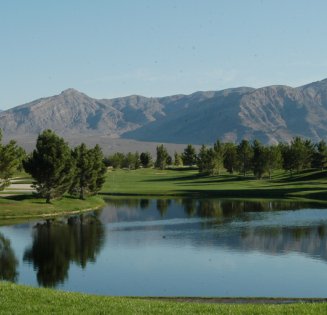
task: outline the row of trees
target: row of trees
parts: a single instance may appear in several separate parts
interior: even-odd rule
[[[230,173],[238,172],[244,176],[251,171],[256,178],[261,178],[266,173],[270,178],[273,171],[277,169],[283,169],[291,173],[299,171],[308,168],[313,168],[324,169],[327,165],[327,146],[325,142],[314,143],[308,140],[297,137],[292,140],[290,144],[285,143],[281,143],[277,145],[264,145],[257,140],[251,142],[247,140],[243,140],[238,144],[217,142],[211,147],[203,145],[197,154],[195,147],[189,144],[181,154],[175,153],[173,158],[169,155],[167,150],[164,145],[159,145],[156,149],[156,158],[154,162],[150,153],[129,153],[125,155],[121,153],[116,153],[110,156],[106,159],[107,165],[116,168],[122,168],[135,169],[141,167],[149,167],[153,166],[159,169],[164,169],[168,166],[172,165],[177,166],[197,166],[201,174],[218,175],[225,169]]]
[[[90,149],[83,143],[72,150],[63,139],[50,130],[47,130],[38,136],[35,150],[27,158],[23,160],[23,166],[26,172],[30,174],[35,181],[34,187],[39,195],[45,198],[48,204],[54,198],[58,198],[67,192],[82,199],[87,195],[96,194],[101,188],[105,181],[106,166],[103,162],[104,157],[99,144]]]

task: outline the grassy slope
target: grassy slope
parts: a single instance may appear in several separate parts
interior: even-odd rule
[[[327,310],[327,303],[301,304],[303,303],[281,305],[261,304],[247,304],[238,305],[183,302],[173,302],[132,298],[110,297],[105,297],[65,292],[47,289],[39,289],[6,283],[7,282],[0,282],[0,313],[3,314],[95,314],[177,314],[181,315],[186,314],[288,314],[326,314]]]
[[[116,170],[109,173],[106,183],[102,191],[103,194],[157,195],[203,195],[228,197],[269,198],[308,198],[327,201],[327,172],[313,171],[306,171],[289,178],[285,173],[280,172],[273,176],[271,180],[268,179],[256,180],[251,177],[243,178],[242,176],[225,174],[218,176],[200,176],[196,170],[169,170],[161,171],[150,169],[141,169],[136,171],[120,170]]]
[[[78,212],[82,210],[87,210],[98,208],[104,205],[104,202],[102,198],[97,196],[90,197],[85,200],[81,200],[69,197],[65,197],[59,200],[55,200],[50,203],[52,204],[46,204],[45,199],[35,199],[32,195],[23,195],[3,197],[0,197],[0,219],[4,224],[3,220],[5,219],[35,217],[39,216],[62,215],[67,213],[71,213]]]

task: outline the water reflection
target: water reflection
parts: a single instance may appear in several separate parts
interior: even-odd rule
[[[12,251],[10,240],[4,237],[4,235],[0,233],[0,280],[3,280],[15,282],[17,279],[18,274],[17,269],[18,265],[18,261],[15,255],[13,249]]]
[[[145,199],[135,199],[125,200],[119,199],[107,200],[109,206],[103,211],[102,220],[110,224],[116,222],[114,229],[121,231],[146,230],[150,231],[162,229],[166,234],[179,232],[171,238],[171,242],[191,242],[193,246],[202,247],[222,247],[229,248],[234,251],[258,251],[270,254],[283,254],[291,252],[298,252],[327,261],[327,210],[317,210],[325,205],[290,201],[247,201],[241,200],[201,199],[180,198],[178,199],[158,199],[148,200],[144,208]]]
[[[82,216],[72,217],[62,221],[52,221],[48,220],[43,223],[38,223],[35,227],[33,233],[33,245],[25,251],[23,260],[32,263],[37,273],[37,280],[40,286],[53,287],[59,283],[63,283],[68,277],[69,266],[73,262],[85,269],[88,262],[95,262],[97,254],[99,253],[104,242],[105,232],[103,225],[95,215],[80,215]]]

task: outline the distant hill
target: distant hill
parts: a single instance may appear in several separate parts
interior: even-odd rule
[[[5,137],[18,138],[34,138],[43,130],[49,128],[66,137],[83,138],[92,136],[113,139],[122,138],[143,141],[178,143],[211,143],[219,138],[225,141],[239,141],[243,138],[251,139],[257,138],[264,142],[288,141],[294,136],[300,136],[316,140],[327,139],[327,79],[295,88],[281,85],[277,86],[270,86],[257,89],[246,87],[235,88],[219,91],[198,92],[188,95],[178,95],[156,98],[151,98],[135,95],[112,99],[94,99],[74,89],[65,90],[61,94],[41,99],[4,111],[0,112],[0,127],[3,131]]]

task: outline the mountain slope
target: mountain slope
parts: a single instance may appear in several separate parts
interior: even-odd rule
[[[256,138],[264,142],[288,141],[295,136],[310,138],[316,141],[327,138],[327,79],[295,88],[280,85],[264,87],[256,89],[245,87],[216,91],[198,92],[188,95],[178,95],[156,98],[150,98],[134,95],[126,97],[111,99],[95,99],[73,89],[64,90],[61,94],[37,100],[0,113],[0,127],[6,137],[34,137],[43,130],[49,128],[66,137],[73,136],[83,138],[91,135],[112,138],[134,139],[140,141],[168,142],[173,143],[211,143],[219,138],[225,141],[239,141],[243,138],[251,139]]]

